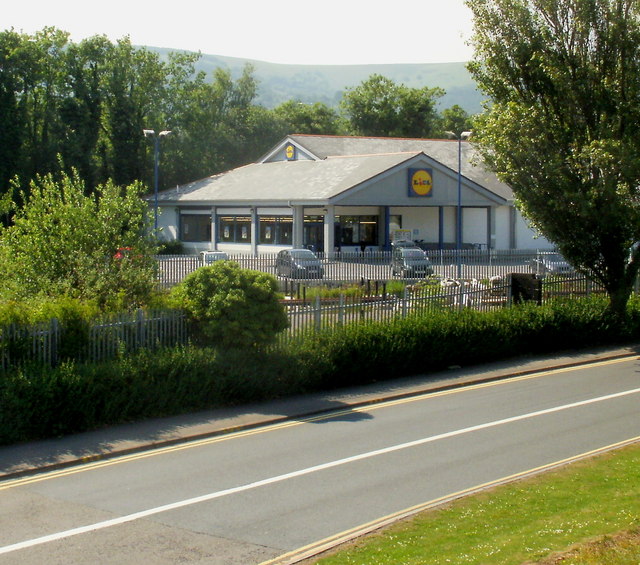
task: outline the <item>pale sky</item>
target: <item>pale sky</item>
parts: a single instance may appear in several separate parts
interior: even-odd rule
[[[106,0],[98,1],[76,0],[12,0],[3,4],[0,14],[0,28],[31,34],[49,25],[69,32],[74,43],[94,35],[106,35],[112,42],[128,36],[133,44],[169,48],[286,64],[378,64],[458,62],[471,60],[472,50],[466,43],[472,33],[471,13],[462,0],[398,0],[374,4],[371,0],[305,0],[296,2],[255,0],[198,1],[190,0]]]

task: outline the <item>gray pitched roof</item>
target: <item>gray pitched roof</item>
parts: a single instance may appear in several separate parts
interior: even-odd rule
[[[310,202],[327,200],[384,172],[416,156],[416,152],[385,155],[345,157],[329,157],[320,161],[283,161],[250,165],[161,192],[159,196],[159,201],[185,202],[231,202],[240,200],[253,202],[290,201]]]
[[[245,202],[260,203],[281,201],[300,202],[324,202],[424,153],[430,158],[457,172],[458,146],[457,141],[437,140],[293,135],[284,139],[277,147],[282,146],[292,140],[318,160],[309,160],[261,162],[248,165],[171,189],[159,192],[159,201],[167,203],[201,204]],[[474,151],[469,143],[465,142],[461,145],[463,153],[463,176],[505,200],[512,200],[513,196],[509,187],[483,168],[469,164]]]
[[[409,152],[422,152],[454,171],[458,171],[458,140],[446,140],[372,137],[324,136],[298,134],[289,136],[290,139],[309,150],[310,153],[322,159],[329,156],[348,155],[369,155],[386,153]],[[462,164],[462,175],[472,181],[488,189],[506,200],[513,200],[513,195],[511,188],[497,178],[495,174],[488,170],[480,164],[479,156],[472,143],[464,140],[461,144]]]

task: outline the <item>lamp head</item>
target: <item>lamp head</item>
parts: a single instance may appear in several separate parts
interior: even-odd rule
[[[145,137],[152,137],[155,135],[155,131],[152,129],[143,129],[143,133]]]

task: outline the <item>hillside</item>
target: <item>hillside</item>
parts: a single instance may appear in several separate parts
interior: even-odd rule
[[[440,102],[440,106],[445,109],[457,103],[469,113],[478,113],[481,109],[482,95],[477,91],[475,83],[466,69],[466,63],[355,65],[287,65],[215,55],[203,54],[197,64],[197,70],[204,70],[209,77],[216,68],[229,69],[234,77],[239,75],[245,65],[249,62],[255,69],[254,75],[259,81],[258,103],[270,108],[291,99],[307,103],[322,102],[335,107],[346,88],[357,86],[373,74],[380,74],[396,82],[413,88],[428,87],[441,87],[447,92]],[[176,49],[145,47],[164,56]]]

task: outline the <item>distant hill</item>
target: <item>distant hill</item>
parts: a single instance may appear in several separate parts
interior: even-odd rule
[[[380,74],[396,82],[413,88],[430,87],[441,87],[446,91],[446,95],[440,99],[440,108],[447,108],[457,104],[470,113],[480,113],[483,98],[466,68],[466,63],[412,64],[350,65],[289,65],[215,55],[202,54],[196,66],[198,71],[203,70],[209,77],[216,68],[229,69],[234,77],[238,77],[244,66],[249,63],[255,68],[254,75],[259,82],[258,104],[271,108],[292,99],[307,103],[322,102],[330,106],[336,106],[346,88],[357,86],[373,74]],[[145,47],[165,58],[169,52],[181,50],[153,47]]]

